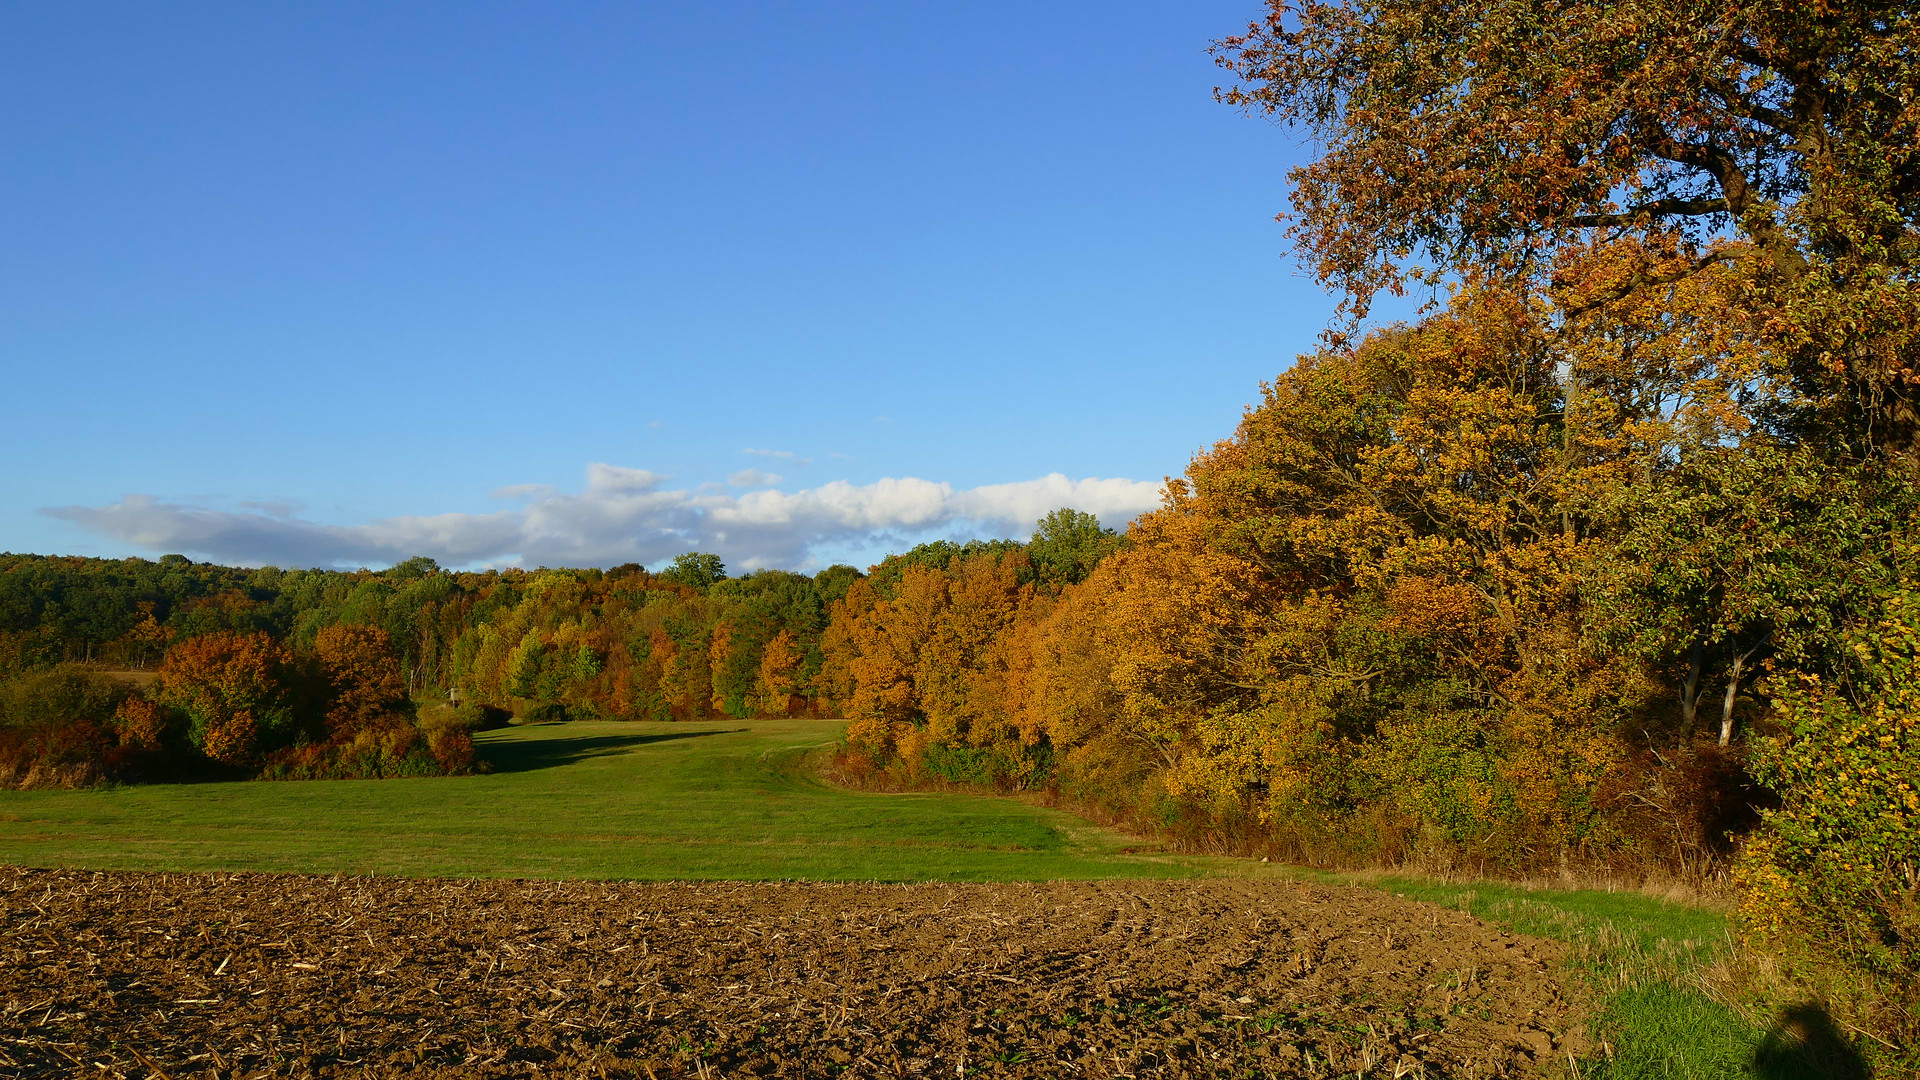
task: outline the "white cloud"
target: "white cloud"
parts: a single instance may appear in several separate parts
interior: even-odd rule
[[[802,457],[791,451],[751,448],[742,449],[745,454],[772,458],[791,462],[802,467],[811,465],[815,459],[808,457]]]
[[[713,551],[738,568],[801,567],[812,561],[814,551],[905,541],[937,531],[1023,537],[1044,513],[1064,505],[1093,513],[1115,528],[1161,503],[1159,484],[1125,479],[1070,479],[1058,473],[1031,480],[956,490],[949,484],[914,478],[887,478],[860,486],[840,480],[792,493],[767,488],[739,494],[664,488],[665,477],[645,470],[595,463],[587,467],[585,490],[571,495],[542,484],[501,488],[495,495],[525,500],[523,507],[492,513],[394,517],[362,525],[331,525],[305,520],[283,503],[226,510],[133,494],[103,507],[66,506],[41,511],[135,547],[157,552],[184,552],[224,562],[294,566],[378,566],[423,553],[449,565],[509,564],[567,566],[655,563],[689,550]],[[748,469],[760,482],[777,483],[778,477]]]
[[[766,487],[780,484],[784,479],[782,475],[752,468],[731,473],[727,479],[728,484],[737,487]]]

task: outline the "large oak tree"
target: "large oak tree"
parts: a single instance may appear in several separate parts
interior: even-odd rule
[[[1304,128],[1323,153],[1293,173],[1292,236],[1321,280],[1347,293],[1349,312],[1362,317],[1376,294],[1458,274],[1551,275],[1569,254],[1622,240],[1658,254],[1588,303],[1600,304],[1676,280],[1718,262],[1739,261],[1753,289],[1741,315],[1776,347],[1784,373],[1780,433],[1911,453],[1917,440],[1920,233],[1920,21],[1910,3],[1659,0],[1499,0],[1467,4],[1427,0],[1270,0],[1265,18],[1215,45],[1217,59],[1239,82],[1218,92],[1223,100]]]

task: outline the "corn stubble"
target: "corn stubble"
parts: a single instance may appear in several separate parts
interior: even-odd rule
[[[8,869],[0,879],[0,1069],[13,1076],[463,1076],[603,1075],[612,1077],[835,1076],[1182,1077],[1511,1076],[1586,1054],[1576,1006],[1556,980],[1562,947],[1493,928],[1464,914],[1359,890],[1284,882],[1090,883],[1019,885],[664,884],[133,874]]]

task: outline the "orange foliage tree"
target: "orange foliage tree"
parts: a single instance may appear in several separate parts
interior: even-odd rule
[[[320,629],[314,641],[314,655],[330,692],[324,720],[330,741],[348,741],[360,732],[406,722],[408,702],[405,681],[393,651],[391,635],[384,629],[368,625],[337,624]]]
[[[825,682],[842,692],[850,741],[878,759],[899,761],[913,775],[926,768],[949,779],[1025,783],[1038,774],[1021,741],[1009,689],[1017,686],[1018,626],[1031,605],[1030,568],[1023,551],[984,551],[951,559],[945,566],[905,560],[878,568],[874,579],[856,581],[833,610],[833,619],[822,643]]]
[[[264,633],[244,634],[222,631],[187,639],[167,650],[156,679],[158,701],[181,711],[188,719],[188,739],[209,758],[226,764],[241,765],[255,760],[261,751],[292,742],[301,728],[293,691],[293,658],[286,648]]]

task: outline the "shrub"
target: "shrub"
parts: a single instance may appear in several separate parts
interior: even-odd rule
[[[512,716],[510,711],[496,706],[472,702],[464,702],[454,709],[455,720],[460,727],[469,732],[496,730],[509,726]]]
[[[406,723],[363,729],[347,741],[312,743],[286,749],[268,757],[259,773],[262,779],[293,780],[336,779],[373,779],[470,774],[482,770],[475,758],[471,737],[464,732],[442,731],[429,735]]]
[[[520,715],[523,723],[532,724],[565,723],[576,718],[567,705],[557,702],[544,702],[533,705]]]
[[[444,775],[465,775],[487,771],[486,764],[477,758],[471,734],[467,731],[449,730],[427,734],[429,749]]]
[[[114,744],[111,733],[93,720],[82,718],[72,722],[0,729],[0,785],[24,788],[90,786],[107,780],[105,757]]]
[[[118,717],[137,700],[128,687],[94,674],[77,665],[65,664],[19,673],[0,681],[0,786],[29,787],[84,787],[113,779],[121,761],[111,758],[121,741]],[[139,733],[142,739],[152,738],[157,746],[158,731]]]
[[[129,687],[93,673],[77,664],[60,664],[51,667],[24,671],[0,681],[0,726],[12,728],[34,728],[60,725],[84,718],[99,723],[106,722],[132,693]]]
[[[1030,748],[1016,742],[985,747],[958,746],[939,743],[928,743],[921,752],[920,765],[925,771],[950,783],[1007,789],[1026,790],[1044,786],[1051,777],[1053,766],[1051,746],[1044,742]]]
[[[1804,671],[1776,677],[1772,689],[1782,732],[1755,742],[1751,765],[1757,778],[1779,794],[1780,807],[1764,814],[1764,826],[1744,850],[1738,876],[1744,890],[1742,915],[1749,932],[1770,944],[1826,961],[1891,990],[1908,1039],[1920,1035],[1920,588],[1910,581],[1885,599],[1882,618],[1846,637],[1847,664],[1829,680]]]

